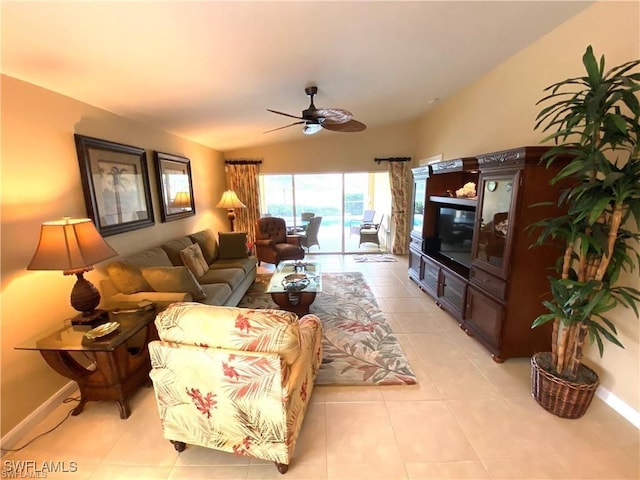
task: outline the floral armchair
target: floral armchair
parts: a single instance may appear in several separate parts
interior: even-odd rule
[[[306,315],[300,319],[294,313],[277,310],[258,310],[233,307],[212,306],[195,303],[174,303],[156,317],[156,325],[161,341],[150,342],[152,369],[150,375],[153,383],[164,435],[180,453],[190,444],[273,461],[281,474],[287,472],[322,358],[320,320],[314,315]]]

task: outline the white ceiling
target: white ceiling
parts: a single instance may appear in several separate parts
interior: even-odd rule
[[[222,151],[248,146],[287,141],[302,137],[300,125],[266,134],[261,132],[289,124],[295,120],[265,111],[269,108],[297,115],[310,104],[303,88],[311,83],[320,86],[315,105],[350,110],[356,119],[372,127],[415,119],[429,109],[432,98],[445,99],[588,6],[590,2],[523,1],[499,2],[476,1],[350,2],[275,1],[125,2],[10,2],[2,1],[2,73],[134,119],[139,120]],[[357,135],[324,131],[317,135]]]

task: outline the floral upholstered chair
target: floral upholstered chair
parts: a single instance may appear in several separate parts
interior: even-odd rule
[[[161,341],[150,342],[151,374],[164,435],[179,452],[191,444],[275,462],[280,473],[286,473],[292,456],[322,358],[321,341],[321,323],[315,315],[306,315],[301,318],[292,313],[279,310],[257,310],[233,307],[209,306],[196,303],[174,303],[156,317],[156,324]]]

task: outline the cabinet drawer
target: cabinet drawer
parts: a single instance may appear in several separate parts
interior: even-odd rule
[[[445,270],[442,270],[442,285],[441,296],[445,299],[456,309],[461,313],[463,311],[466,289],[466,282],[463,280],[458,278]]]
[[[422,251],[422,243],[423,243],[421,238],[416,238],[412,236],[410,238],[410,248],[414,249],[414,250],[419,252]]]
[[[467,300],[466,323],[470,329],[496,349],[499,349],[501,344],[501,335],[504,312],[503,305],[491,299],[480,291],[471,286],[467,290]]]
[[[504,300],[506,297],[507,283],[503,280],[496,277],[478,268],[472,267],[470,273],[470,283],[500,299]]]

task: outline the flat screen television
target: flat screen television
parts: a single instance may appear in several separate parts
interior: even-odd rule
[[[436,241],[432,243],[432,253],[437,253],[455,262],[470,268],[475,215],[475,208],[461,205],[444,205],[438,207],[436,230]]]

